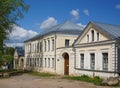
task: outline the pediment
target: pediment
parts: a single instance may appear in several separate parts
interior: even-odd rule
[[[95,26],[91,23],[89,23],[84,29],[82,33],[78,38],[74,44],[75,45],[87,43],[92,43],[90,42],[94,43],[92,42],[98,42],[105,41],[110,39],[107,35],[107,34],[100,30],[99,29],[99,28]],[[94,37],[93,37],[92,32],[93,30],[94,34]],[[94,40],[92,39],[93,38],[94,38]]]

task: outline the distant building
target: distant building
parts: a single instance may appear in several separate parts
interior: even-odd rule
[[[24,49],[21,47],[15,47],[14,60],[14,69],[24,69]]]
[[[82,30],[83,28],[76,25],[70,22],[66,22],[62,24],[60,24],[49,29],[43,33],[33,38],[26,41],[25,42],[25,68],[31,70],[39,71],[52,72],[59,74],[66,75],[81,75],[85,74],[91,76],[112,77],[120,75],[120,26],[96,22],[89,22],[87,26]]]

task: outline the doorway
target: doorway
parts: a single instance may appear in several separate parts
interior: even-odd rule
[[[68,53],[64,53],[63,55],[64,61],[64,75],[69,75],[69,57]]]

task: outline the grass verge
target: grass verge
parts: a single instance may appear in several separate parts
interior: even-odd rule
[[[43,72],[30,72],[28,73],[35,76],[46,77],[57,76],[56,74],[47,73]]]
[[[87,82],[94,83],[96,85],[101,85],[103,80],[102,78],[101,80],[101,78],[97,76],[93,77],[90,77],[86,75],[81,75],[83,76],[66,76],[62,77],[65,79],[69,79],[74,80]]]

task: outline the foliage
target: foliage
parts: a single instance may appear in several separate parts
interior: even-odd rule
[[[24,0],[0,0],[0,49],[3,53],[3,49],[4,43],[3,43],[5,39],[7,39],[9,34],[12,32],[12,26],[13,24],[17,24],[17,20],[20,20],[18,19],[23,18],[24,11],[25,13],[28,9],[28,5],[24,3]]]
[[[6,47],[6,49],[5,54],[10,55],[12,55],[13,57],[15,49],[12,47]]]
[[[56,74],[47,73],[41,72],[30,72],[29,74],[42,77],[47,77],[56,76]]]
[[[99,78],[101,77],[96,76],[94,77],[90,77],[86,75],[81,75],[83,76],[66,76],[62,78],[68,79],[81,81],[90,82],[95,84],[96,85],[101,85],[103,80],[104,79]]]

